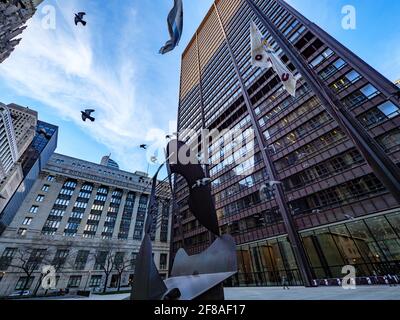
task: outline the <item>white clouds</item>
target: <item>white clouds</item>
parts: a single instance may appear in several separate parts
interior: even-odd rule
[[[131,52],[114,48],[106,43],[96,42],[96,34],[92,34],[91,29],[101,33],[105,26],[97,25],[93,28],[76,27],[69,16],[74,10],[70,6],[57,9],[57,30],[46,30],[41,27],[41,17],[40,10],[29,23],[29,28],[23,33],[23,39],[10,59],[0,65],[0,78],[20,95],[39,101],[49,108],[53,108],[63,118],[74,122],[76,126],[84,127],[91,136],[108,147],[119,161],[123,162],[123,166],[132,170],[137,169],[137,156],[126,156],[146,137],[147,129],[154,126],[149,106],[138,103],[144,101],[143,97],[137,100],[137,87],[138,79],[135,70],[134,57],[130,56]],[[82,122],[80,118],[80,110],[89,107],[96,109],[95,116],[97,120],[94,124]],[[125,34],[119,30],[115,30],[115,36],[122,34],[120,43],[123,48]],[[134,24],[135,12],[132,8],[129,12],[131,16],[130,24]]]
[[[9,59],[0,65],[0,80],[10,89],[13,102],[32,100],[32,108],[36,108],[40,115],[44,108],[47,114],[57,113],[57,118],[53,120],[56,125],[59,118],[66,120],[60,130],[61,134],[80,128],[102,145],[95,145],[99,149],[104,150],[103,145],[113,154],[113,158],[125,169],[146,171],[146,155],[137,147],[142,143],[154,144],[159,150],[165,141],[165,134],[176,131],[176,126],[169,127],[169,121],[175,121],[178,103],[180,54],[211,4],[211,0],[188,4],[186,8],[185,33],[182,43],[174,52],[164,56],[158,55],[158,50],[165,42],[168,36],[166,17],[173,2],[169,1],[161,5],[150,1],[132,0],[121,5],[122,0],[107,0],[101,6],[97,0],[86,1],[74,0],[62,1],[48,0],[43,5],[56,4],[56,30],[49,30],[42,28],[41,20],[45,13],[39,9],[23,34],[21,43]],[[61,144],[58,151],[77,157],[96,159],[102,154],[91,156],[86,149],[86,136],[76,142],[76,148],[71,150],[75,142],[64,148]],[[80,110],[87,107],[95,108],[96,123],[85,123],[81,121]],[[86,27],[74,26],[74,12],[87,11],[85,19],[88,23]]]

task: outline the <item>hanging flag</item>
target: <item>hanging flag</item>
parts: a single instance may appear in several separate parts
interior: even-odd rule
[[[286,90],[293,96],[295,96],[296,90],[297,79],[278,56],[267,43],[266,39],[263,38],[261,32],[253,21],[251,23],[251,47],[252,65],[257,66],[263,68],[268,68],[272,67],[278,75]]]
[[[268,54],[270,57],[274,71],[278,74],[286,90],[287,91],[295,98],[297,80],[296,78],[283,62],[275,52],[272,52]]]
[[[250,30],[251,34],[251,51],[252,65],[267,69],[272,67],[272,64],[268,56],[264,46],[265,44],[260,31],[254,22],[255,21],[252,21]]]
[[[173,50],[179,43],[182,34],[183,28],[183,4],[182,0],[174,0],[174,6],[170,12],[167,19],[168,27],[170,38],[166,43],[159,51],[162,55]]]

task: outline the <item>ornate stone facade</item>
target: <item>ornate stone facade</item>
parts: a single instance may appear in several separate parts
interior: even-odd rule
[[[5,0],[5,3],[0,2],[0,63],[7,59],[14,50],[16,46],[21,42],[21,38],[15,38],[20,35],[26,27],[25,24],[34,14],[37,7],[43,0],[22,0],[21,3],[23,3],[25,8],[22,7],[21,4],[16,5],[9,1]]]

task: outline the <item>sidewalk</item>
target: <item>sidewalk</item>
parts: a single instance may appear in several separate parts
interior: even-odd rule
[[[292,287],[288,290],[284,290],[280,287],[257,287],[225,288],[225,296],[226,300],[400,300],[400,286],[393,287],[385,286],[359,286],[354,290],[345,290],[340,287],[318,287],[314,288]],[[81,297],[62,298],[64,300],[123,300],[129,297],[129,294],[98,295],[92,295],[89,298]]]

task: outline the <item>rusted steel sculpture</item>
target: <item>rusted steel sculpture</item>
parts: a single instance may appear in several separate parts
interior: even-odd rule
[[[232,237],[228,235],[220,236],[215,208],[211,193],[210,179],[207,178],[202,167],[197,158],[191,156],[190,149],[185,143],[177,140],[171,140],[167,148],[167,162],[169,174],[179,174],[185,179],[190,190],[189,195],[189,208],[192,213],[204,227],[213,233],[216,239],[207,250],[197,255],[189,256],[182,248],[176,254],[170,277],[166,280],[162,280],[154,263],[152,255],[152,247],[150,237],[151,222],[156,211],[156,196],[155,196],[157,177],[162,165],[158,170],[153,179],[150,201],[145,227],[145,235],[137,259],[135,279],[131,295],[131,300],[186,300],[201,299],[208,300],[212,299],[223,300],[224,298],[222,287],[222,283],[237,272],[236,246]]]

